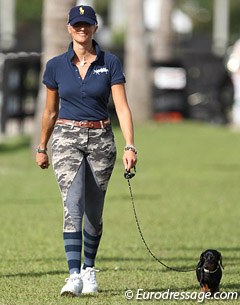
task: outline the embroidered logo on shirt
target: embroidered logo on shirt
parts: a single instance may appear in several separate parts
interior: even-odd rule
[[[94,74],[99,75],[102,73],[106,73],[106,74],[110,71],[105,67],[103,68],[95,69],[93,72]]]

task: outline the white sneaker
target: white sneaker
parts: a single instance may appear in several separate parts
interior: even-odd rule
[[[67,295],[72,296],[80,296],[81,293],[83,288],[83,282],[81,278],[81,275],[75,272],[75,273],[70,275],[70,277],[65,280],[66,284],[63,287],[60,293],[61,296]]]
[[[88,267],[85,269],[81,268],[81,277],[83,282],[83,286],[82,293],[94,293],[98,292],[98,285],[96,279],[96,272],[99,272],[99,270],[98,270],[93,267]]]

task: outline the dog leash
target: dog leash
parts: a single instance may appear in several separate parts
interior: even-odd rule
[[[131,170],[126,170],[124,173],[124,178],[127,179],[130,196],[134,214],[135,220],[139,233],[144,244],[147,250],[152,257],[160,264],[170,270],[178,272],[191,272],[197,270],[195,269],[180,269],[173,267],[168,266],[155,256],[149,247],[143,235],[138,219],[134,201],[133,194],[130,182],[130,178],[131,179],[135,176],[136,172],[136,168],[134,166],[134,172],[129,171]]]

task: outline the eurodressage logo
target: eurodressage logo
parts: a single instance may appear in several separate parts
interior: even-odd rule
[[[102,73],[106,73],[106,75],[109,71],[105,66],[104,68],[96,69],[93,71],[94,74],[99,75]]]
[[[80,5],[79,12],[80,10],[80,15],[82,15],[86,12],[85,11]]]

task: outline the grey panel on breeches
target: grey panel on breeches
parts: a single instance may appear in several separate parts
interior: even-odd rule
[[[72,183],[67,194],[66,202],[65,204],[71,219],[71,223],[74,227],[77,232],[82,231],[82,225],[83,213],[84,215],[84,229],[90,234],[94,236],[100,235],[102,232],[102,214],[104,202],[104,198],[105,192],[101,190],[95,178],[90,166],[84,157]],[[65,227],[68,226],[66,222]]]
[[[82,230],[82,221],[85,205],[85,170],[86,166],[85,164],[85,160],[83,157],[82,163],[81,163],[72,183],[68,191],[65,203],[65,206],[68,212],[69,216],[71,220],[71,226],[72,224],[77,232],[83,231]],[[69,225],[67,219],[65,219],[64,222],[64,228],[65,228]]]

